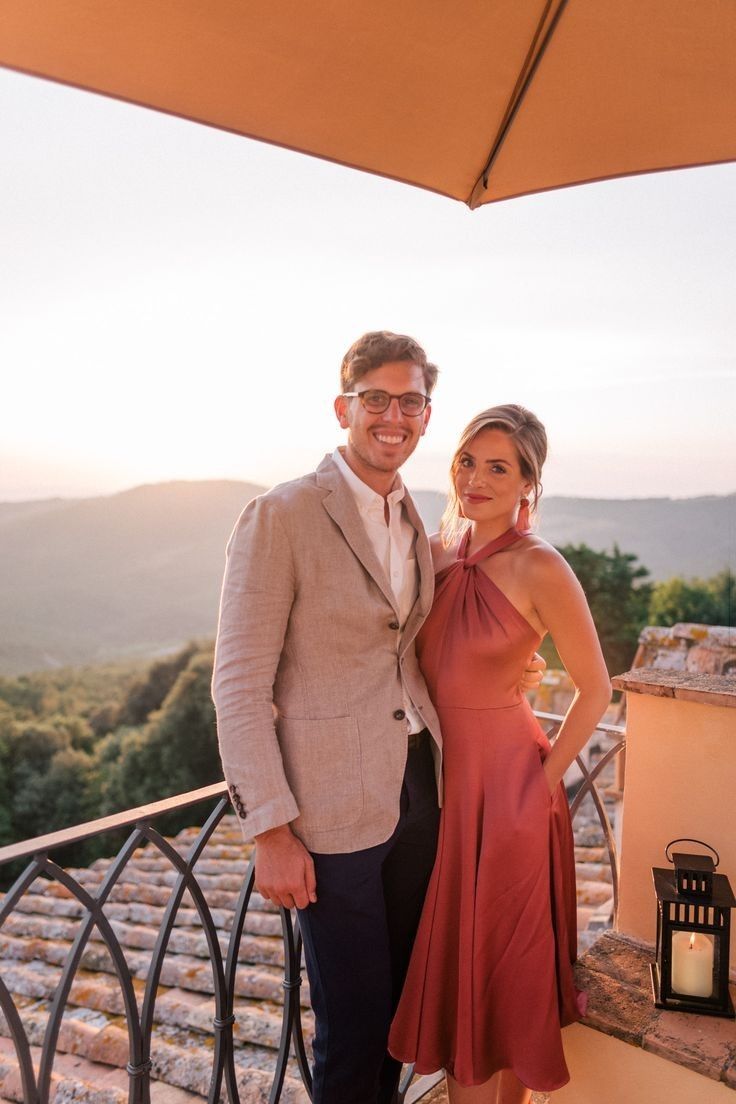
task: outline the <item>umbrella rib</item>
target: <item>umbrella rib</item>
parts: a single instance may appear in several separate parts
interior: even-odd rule
[[[528,77],[532,63],[536,54],[540,38],[548,21],[549,13],[554,4],[555,0],[546,0],[543,10],[532,38],[515,84],[512,91],[498,130],[499,135],[503,133],[510,119],[511,113],[521,94],[524,83]]]
[[[541,42],[538,47],[539,40],[548,17],[553,0],[547,0],[533,37],[501,124],[485,165],[475,184],[468,201],[468,205],[473,207],[478,205],[477,193],[481,190],[487,190],[490,173],[544,55],[569,0],[561,0],[548,25]]]

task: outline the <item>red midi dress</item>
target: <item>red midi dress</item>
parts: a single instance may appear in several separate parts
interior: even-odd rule
[[[444,1068],[462,1085],[482,1084],[500,1069],[511,1068],[525,1086],[540,1091],[557,1089],[569,1080],[559,1029],[581,1016],[572,968],[576,955],[576,902],[573,840],[566,794],[561,784],[551,797],[542,766],[550,746],[519,686],[523,670],[540,642],[538,634],[478,565],[520,537],[514,528],[466,559],[467,538],[462,542],[456,562],[437,575],[434,604],[417,641],[421,666],[439,715],[443,734],[445,795],[437,853],[402,997],[391,1030],[389,1050],[422,1074]]]

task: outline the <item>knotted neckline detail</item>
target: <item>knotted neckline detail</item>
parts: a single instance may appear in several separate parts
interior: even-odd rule
[[[499,536],[479,549],[471,556],[467,558],[467,551],[471,535],[471,529],[467,530],[458,548],[457,559],[463,563],[463,567],[467,569],[509,546],[528,533],[529,530],[520,531],[513,525]]]

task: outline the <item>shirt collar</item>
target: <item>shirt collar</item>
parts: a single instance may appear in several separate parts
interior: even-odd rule
[[[332,454],[332,458],[351,491],[361,512],[374,511],[378,506],[383,513],[384,499],[376,492],[360,479],[347,463],[340,448],[336,448]],[[393,489],[386,498],[391,506],[399,503],[405,497],[406,489],[400,476],[397,471]]]

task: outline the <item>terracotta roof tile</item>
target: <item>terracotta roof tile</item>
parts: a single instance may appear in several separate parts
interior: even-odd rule
[[[214,986],[206,938],[192,896],[186,892],[173,923],[155,1004],[152,1049],[156,1104],[183,1104],[208,1092],[213,1052]],[[122,992],[109,951],[96,929],[85,949],[73,981],[59,1039],[53,1090],[56,1104],[72,1099],[90,1104],[126,1104],[128,1045]],[[41,1045],[53,996],[85,910],[64,886],[38,877],[0,930],[0,969],[16,1001],[31,1044]],[[236,1072],[243,1104],[267,1099],[280,1035],[283,998],[283,951],[279,911],[253,893],[238,954],[235,1007]],[[152,844],[135,851],[103,908],[128,964],[139,1007],[162,922],[178,874]],[[251,851],[243,845],[235,816],[224,816],[194,869],[207,902],[224,956],[235,911]],[[603,836],[592,812],[582,809],[575,827],[581,927],[610,900],[611,888]],[[0,1098],[19,1099],[17,1062],[4,1020],[0,1016]],[[69,871],[93,896],[114,860],[98,859],[89,867]],[[307,1098],[292,1058],[282,1098],[284,1104],[306,1104]],[[305,1039],[311,1038],[313,1027],[306,977],[300,991]],[[200,831],[189,827],[169,842],[184,856]]]

